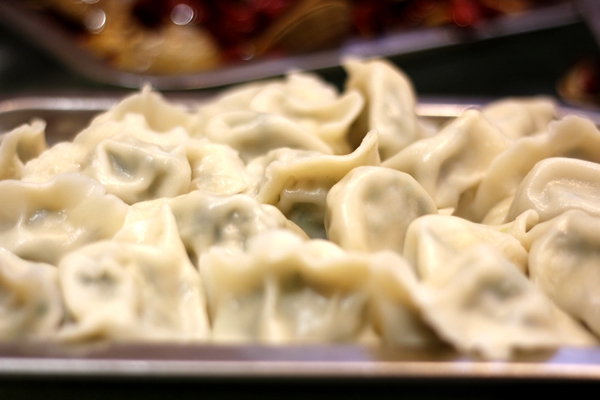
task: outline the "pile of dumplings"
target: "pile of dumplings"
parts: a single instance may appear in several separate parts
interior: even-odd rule
[[[440,126],[416,116],[414,87],[402,71],[384,60],[349,60],[344,64],[348,77],[342,92],[311,73],[294,73],[282,78],[232,88],[192,109],[170,102],[147,86],[96,117],[71,141],[48,146],[44,121],[34,120],[0,136],[0,340],[26,340],[81,344],[102,341],[264,344],[357,343],[412,347],[451,346],[464,354],[491,359],[508,359],[522,351],[598,345],[600,328],[600,131],[590,120],[574,115],[556,119],[556,105],[548,98],[504,99],[464,113]]]

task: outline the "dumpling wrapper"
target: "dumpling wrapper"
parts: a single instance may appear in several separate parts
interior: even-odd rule
[[[0,340],[50,340],[55,339],[63,320],[64,312],[61,290],[58,284],[58,275],[56,267],[48,264],[27,261],[18,257],[0,246]]]
[[[353,147],[358,147],[367,132],[377,130],[380,136],[378,147],[382,161],[388,159],[409,145],[424,136],[424,129],[420,124],[415,112],[416,96],[412,83],[407,76],[390,62],[382,60],[360,61],[348,60],[342,64],[348,75],[346,86],[347,91],[359,91],[365,99],[365,105],[355,124],[351,128],[348,138]]]
[[[400,254],[403,252],[405,234],[410,222],[423,215],[438,213],[434,202],[424,189],[409,175],[392,169],[374,166],[364,166],[355,168],[331,188],[327,196],[326,230],[328,239],[347,250],[368,251],[392,250]]]
[[[461,216],[477,222],[482,220],[497,204],[515,195],[518,188],[527,175],[539,161],[549,158],[562,157],[591,161],[596,163],[600,162],[600,132],[597,126],[590,120],[576,115],[570,115],[560,120],[549,123],[546,133],[521,138],[517,140],[504,152],[498,155],[490,164],[488,169],[477,190],[471,203],[464,208]]]
[[[600,164],[592,162],[575,159],[557,157],[543,160],[536,164],[518,188],[505,220],[507,222],[514,220],[517,216],[528,210],[533,210],[537,212],[541,222],[551,219],[570,209],[578,209],[594,216],[600,216]]]
[[[441,129],[438,134],[430,138],[420,140],[410,145],[391,158],[383,162],[383,166],[401,171],[409,174],[417,180],[434,200],[438,208],[456,208],[460,206],[461,196],[470,191],[476,189],[483,178],[492,160],[510,146],[510,140],[495,126],[485,119],[478,110],[467,110],[463,114]]]
[[[416,300],[422,312],[423,317],[442,338],[464,353],[478,355],[486,359],[508,360],[519,350],[543,350],[555,349],[562,345],[590,346],[597,342],[590,334],[564,315],[537,287],[497,250],[487,245],[481,245],[467,250],[448,262],[445,268],[439,270],[425,280],[421,290],[417,292]]]
[[[46,123],[41,120],[35,120],[30,124],[24,124],[10,131],[0,135],[0,180],[9,179],[21,179],[22,175],[22,171],[27,162],[37,157],[47,149],[45,134]]]
[[[326,208],[326,198],[330,188],[356,167],[368,165],[379,165],[380,161],[377,149],[377,132],[370,132],[365,138],[360,147],[350,154],[346,155],[324,155],[320,153],[295,151],[288,149],[275,150],[262,159],[258,159],[247,167],[258,182],[254,192],[257,200],[262,203],[275,205],[289,219],[299,226],[312,238],[326,238],[324,223]]]
[[[56,265],[65,254],[90,242],[111,238],[123,225],[128,206],[116,197],[105,193],[104,187],[94,180],[86,176],[78,174],[63,174],[55,177],[52,181],[44,183],[35,183],[10,180],[0,181],[0,246],[4,247],[24,259]]]
[[[529,267],[531,280],[551,299],[560,307],[573,317],[585,323],[595,334],[600,336],[600,310],[597,306],[600,302],[600,252],[600,218],[591,216],[581,210],[569,210],[550,220],[537,225],[528,233],[529,249]]]
[[[227,196],[216,196],[196,191],[183,196],[169,200],[168,203],[172,210],[177,223],[179,234],[193,262],[198,264],[200,256],[214,246],[227,249],[228,252],[236,252],[245,250],[249,238],[262,232],[275,229],[289,229],[297,233],[303,232],[291,222],[274,206],[262,204],[250,197],[242,194]]]
[[[506,136],[512,139],[516,139],[546,131],[550,122],[555,118],[556,106],[555,102],[551,97],[539,96],[538,97],[520,98],[506,98],[487,104],[482,110],[482,114],[493,124],[499,127]]]
[[[199,274],[190,261],[178,233],[175,219],[169,207],[164,202],[140,203],[130,211],[122,230],[115,235],[115,239],[97,242],[84,247],[65,256],[58,266],[59,277],[70,319],[60,334],[61,339],[70,342],[102,340],[129,341],[133,340],[206,341],[210,335],[210,328],[206,310],[206,302],[204,290]]]
[[[445,269],[450,261],[473,248],[485,244],[495,249],[512,262],[519,272],[525,275],[527,268],[527,252],[520,241],[511,235],[493,227],[474,223],[455,216],[435,215],[427,215],[415,219],[409,226],[406,234],[403,255],[415,269],[418,276],[424,280],[439,273]]]
[[[345,256],[344,252],[332,243],[321,240],[308,241],[288,231],[270,231],[249,239],[246,251],[232,253],[221,247],[214,247],[200,257],[200,271],[206,285],[213,330],[213,341],[232,343],[295,343],[355,341],[369,335],[368,312],[369,299],[368,286],[363,285],[369,276],[369,268],[365,263]]]

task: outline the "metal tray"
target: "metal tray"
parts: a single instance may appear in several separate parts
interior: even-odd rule
[[[416,379],[427,380],[449,379],[455,381],[555,381],[600,381],[600,347],[588,348],[561,348],[555,351],[519,353],[511,362],[491,362],[478,360],[461,355],[449,348],[421,349],[378,347],[350,344],[328,345],[288,345],[284,346],[118,343],[81,347],[69,347],[54,343],[28,343],[0,343],[0,378],[25,377],[142,378],[183,378],[204,379],[227,378],[256,379],[260,378],[279,379],[295,378],[306,379],[331,379],[346,381],[370,381],[392,378],[396,381]],[[116,104],[120,98],[90,96],[86,97],[65,96],[61,97],[28,97],[0,101],[0,134],[34,118],[44,118],[48,124],[47,134],[51,143],[70,138],[85,126],[93,116]],[[488,101],[484,99],[432,99],[422,98],[416,110],[420,116],[441,122],[456,116],[469,107],[478,107]],[[558,109],[558,116],[574,113],[588,117],[600,126],[600,110],[589,110],[561,105]],[[169,97],[172,101],[191,106],[205,99]]]
[[[418,28],[387,34],[376,39],[348,39],[337,49],[288,57],[259,59],[200,73],[176,76],[139,74],[121,71],[113,68],[77,45],[71,36],[57,24],[40,14],[22,6],[19,1],[0,0],[0,22],[56,58],[73,71],[93,81],[123,87],[138,88],[147,83],[160,90],[180,90],[216,87],[287,74],[290,70],[305,71],[316,71],[339,66],[342,59],[350,56],[362,58],[395,56],[435,49],[471,42],[568,25],[581,21],[586,15],[579,3],[584,0],[560,2],[519,14],[495,18],[468,30],[452,27]]]

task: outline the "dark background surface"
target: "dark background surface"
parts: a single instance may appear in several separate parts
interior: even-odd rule
[[[199,399],[329,398],[330,397],[353,399],[373,397],[395,399],[399,398],[422,399],[444,398],[457,399],[504,399],[523,394],[525,389],[534,389],[537,396],[563,389],[573,389],[574,383],[578,392],[589,388],[597,390],[598,382],[524,381],[417,380],[375,380],[371,379],[329,380],[262,380],[258,381],[189,379],[126,379],[47,378],[0,376],[0,399],[98,399],[102,398],[125,399],[160,399],[164,398]],[[576,23],[571,25],[395,57],[393,61],[403,69],[412,79],[418,94],[424,96],[443,96],[494,97],[543,94],[557,96],[556,85],[573,64],[584,57],[599,57],[598,45],[584,23]],[[16,96],[66,92],[113,92],[117,94],[130,91],[94,82],[73,73],[51,57],[11,31],[0,26],[0,98]],[[320,72],[325,79],[342,86],[345,74],[340,68]]]
[[[577,61],[587,57],[600,57],[600,50],[587,26],[582,21],[559,27],[454,45],[450,47],[407,54],[391,59],[404,70],[412,80],[418,94],[425,96],[465,96],[490,97],[545,94],[557,96],[556,84]],[[35,95],[48,93],[85,91],[89,93],[100,92],[122,93],[128,90],[92,81],[71,71],[50,55],[7,28],[0,26],[0,97],[5,98],[20,95]],[[345,78],[342,68],[332,68],[318,72],[326,79],[341,88]]]

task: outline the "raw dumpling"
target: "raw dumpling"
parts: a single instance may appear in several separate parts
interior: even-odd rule
[[[392,250],[402,254],[406,231],[411,221],[425,214],[437,214],[437,208],[429,195],[410,175],[392,169],[374,166],[361,166],[353,169],[340,181],[332,187],[327,196],[326,230],[328,239],[348,250],[371,251]]]

